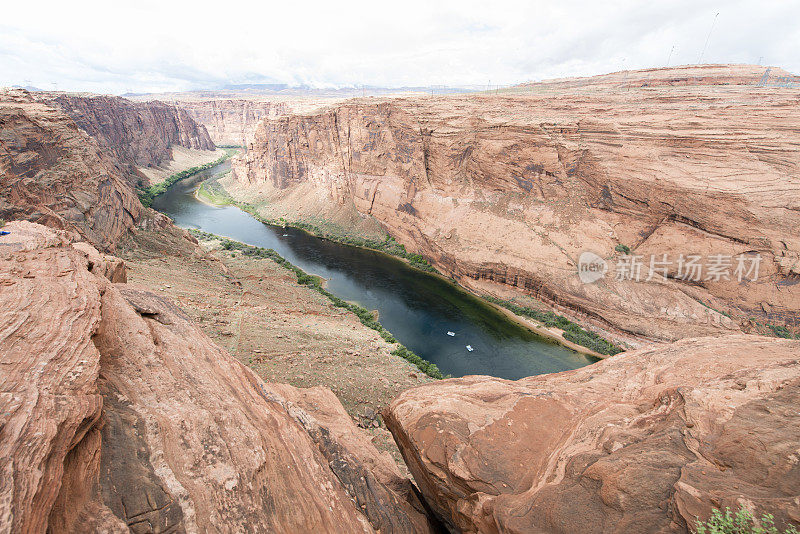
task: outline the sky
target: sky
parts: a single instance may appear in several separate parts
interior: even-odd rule
[[[6,2],[0,22],[0,86],[31,85],[38,88],[120,94],[130,92],[159,92],[218,88],[228,84],[275,83],[321,87],[363,86],[505,85],[558,77],[592,75],[629,69],[699,63],[747,63],[779,66],[800,75],[800,1],[605,0],[573,1],[460,0],[456,1],[406,0],[398,2],[289,0],[284,2],[135,0],[68,1]]]

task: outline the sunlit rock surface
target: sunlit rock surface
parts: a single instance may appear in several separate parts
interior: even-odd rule
[[[0,479],[0,532],[331,532],[426,532],[430,526],[410,485],[390,459],[382,456],[352,423],[335,397],[325,389],[300,390],[287,386],[267,384],[210,340],[176,305],[151,292],[114,281],[124,280],[124,267],[113,257],[104,256],[85,243],[72,243],[66,234],[27,222],[12,222],[4,228],[11,233],[0,237]]]
[[[520,87],[494,94],[354,100],[313,113],[291,115],[262,123],[247,153],[234,162],[235,181],[230,191],[243,198],[266,200],[272,216],[298,220],[349,210],[374,218],[411,250],[425,255],[441,271],[469,287],[507,298],[520,293],[532,295],[574,316],[625,337],[667,341],[693,336],[749,331],[753,322],[796,326],[800,312],[800,177],[800,89],[773,86],[783,71],[763,67],[714,65],[622,73],[579,80],[563,80]],[[576,273],[581,252],[594,251],[607,262],[609,274],[593,284],[582,283]],[[680,280],[680,256],[701,255],[705,269],[697,279]],[[640,258],[638,282],[630,270],[617,269],[626,246]],[[730,258],[726,277],[709,276],[715,254]],[[747,269],[756,255],[760,255],[758,278],[735,274],[740,260]],[[669,263],[647,282],[651,258],[661,260],[665,254]]]
[[[686,532],[700,519],[707,520],[713,508],[745,509],[775,515],[777,525],[800,524],[800,413],[800,342],[744,335],[685,339],[663,347],[628,352],[578,370],[511,381],[477,376],[449,380],[405,391],[388,409],[385,418],[425,498],[439,516],[457,531],[488,533],[529,533]]]

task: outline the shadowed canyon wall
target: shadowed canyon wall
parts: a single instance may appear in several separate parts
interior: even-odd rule
[[[800,91],[758,86],[764,67],[739,66],[728,85],[680,85],[653,83],[658,73],[646,71],[650,86],[630,75],[628,85],[600,84],[586,88],[532,91],[526,87],[506,94],[355,100],[315,113],[264,121],[247,153],[234,162],[234,195],[257,195],[271,206],[271,213],[299,221],[322,205],[373,217],[410,249],[426,255],[436,267],[468,287],[509,297],[509,289],[527,293],[608,329],[649,339],[672,340],[693,335],[716,335],[748,328],[749,318],[796,326],[800,309],[800,241],[796,229],[800,227]],[[688,279],[679,272],[679,256],[728,256],[732,263],[728,277]],[[581,252],[592,251],[604,259],[610,272],[596,283],[582,284],[576,272]],[[624,276],[625,246],[642,262],[640,281]],[[734,276],[735,264],[751,265],[760,257],[758,279]],[[648,279],[649,260],[666,254],[672,263]],[[695,68],[696,77],[710,83],[720,66]]]
[[[138,167],[155,167],[170,160],[173,146],[212,151],[214,145],[204,127],[196,123],[185,111],[161,102],[135,103],[119,97],[49,93],[29,93],[20,89],[0,92],[0,173],[0,219],[23,218],[57,228],[75,231],[103,250],[113,248],[121,235],[140,222],[144,212],[132,185],[140,180]]]
[[[127,165],[122,164],[83,129],[69,116],[58,108],[37,100],[23,90],[0,93],[0,219],[24,219],[77,233],[103,250],[112,248],[121,236],[141,220],[143,208],[131,184],[131,178],[126,171]]]
[[[66,113],[83,129],[97,140],[103,149],[116,156],[119,161],[135,166],[155,167],[170,159],[170,147],[176,145],[198,150],[213,150],[215,146],[204,126],[194,121],[186,111],[173,105],[157,101],[147,102],[135,102],[119,97],[100,95],[83,96],[68,94],[53,95],[50,103],[61,108]]]

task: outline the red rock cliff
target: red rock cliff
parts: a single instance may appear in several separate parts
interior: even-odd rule
[[[286,385],[269,385],[215,344],[174,304],[155,294],[125,284],[121,261],[101,255],[87,243],[73,243],[62,234],[28,222],[11,222],[11,235],[0,236],[0,461],[0,532],[65,532],[429,532],[431,527],[408,479],[402,477],[392,459],[382,455],[354,425],[333,393],[322,388],[300,390]]]
[[[141,220],[143,208],[118,160],[106,150],[71,118],[58,108],[35,100],[25,91],[14,91],[0,94],[0,219],[24,219],[75,232],[102,249],[112,249],[120,237]]]
[[[134,166],[157,166],[171,158],[170,147],[176,145],[194,149],[211,150],[216,148],[204,126],[196,123],[186,111],[173,105],[157,101],[147,102],[135,102],[119,97],[100,95],[57,94],[53,93],[37,97],[63,110],[83,129],[97,140],[102,149],[115,156],[121,162]]]
[[[707,86],[601,88],[531,92],[527,88],[510,94],[354,101],[309,115],[294,115],[262,123],[247,154],[233,164],[238,183],[298,220],[325,204],[334,209],[355,209],[378,220],[390,233],[468,287],[504,293],[507,286],[535,296],[607,328],[652,339],[671,340],[693,335],[725,333],[747,327],[749,319],[796,326],[800,317],[800,239],[796,230],[800,225],[800,92],[759,86],[760,67],[737,67],[732,84]],[[759,279],[738,281],[731,266],[728,278],[680,279],[678,257],[724,255],[748,267],[756,254],[761,256]],[[629,247],[644,265],[639,282],[610,274],[594,284],[583,284],[577,276],[578,256],[588,249],[604,258],[611,272],[622,261],[621,245]],[[646,282],[650,259],[665,254],[671,263]]]

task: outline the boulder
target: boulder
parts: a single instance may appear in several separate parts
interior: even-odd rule
[[[471,376],[418,387],[402,393],[385,412],[385,420],[428,504],[453,531],[492,533],[554,532],[563,533],[594,533],[685,532],[709,516],[712,508],[745,508],[757,514],[773,513],[779,526],[800,522],[800,341],[741,335],[686,339],[669,345],[624,353],[578,370],[511,381],[482,376]]]

